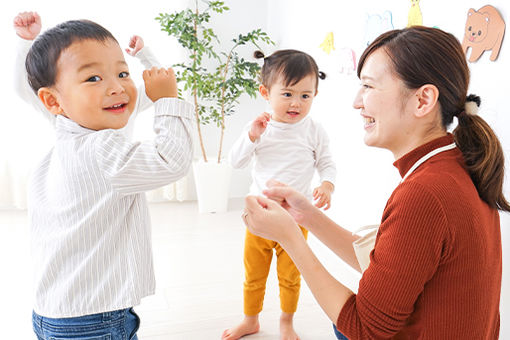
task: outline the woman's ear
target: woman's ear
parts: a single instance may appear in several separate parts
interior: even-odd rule
[[[260,85],[259,87],[259,91],[263,98],[267,100],[269,99],[269,91],[264,85]]]
[[[37,94],[39,98],[42,102],[48,111],[55,115],[64,114],[64,112],[58,101],[57,97],[53,89],[47,87],[43,87],[38,90]]]
[[[416,102],[416,106],[415,115],[418,117],[423,117],[434,110],[438,102],[439,92],[436,86],[431,84],[426,84],[421,87],[417,89],[415,94],[417,97]]]

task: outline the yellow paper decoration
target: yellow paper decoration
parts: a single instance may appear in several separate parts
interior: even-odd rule
[[[408,23],[407,27],[410,27],[416,25],[421,25],[423,24],[423,20],[421,10],[419,6],[419,4],[420,0],[411,0],[411,7],[408,14]]]
[[[334,43],[334,39],[333,32],[328,32],[324,40],[320,45],[320,48],[325,52],[328,54],[330,54],[332,50],[335,50]]]

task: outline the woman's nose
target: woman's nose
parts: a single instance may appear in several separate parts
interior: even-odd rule
[[[353,104],[353,108],[357,109],[361,109],[363,106],[362,98],[361,93],[362,88],[357,93],[354,99]]]

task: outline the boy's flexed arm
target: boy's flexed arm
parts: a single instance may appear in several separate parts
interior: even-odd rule
[[[151,70],[145,70],[143,76],[145,83],[147,96],[155,102],[155,110],[154,129],[156,136],[153,141],[131,143],[121,134],[105,130],[97,132],[103,134],[96,148],[98,164],[107,179],[119,193],[129,194],[147,191],[157,188],[175,181],[187,174],[192,158],[192,120],[193,106],[177,98],[177,86],[173,70],[152,68]]]
[[[145,44],[143,38],[137,35],[133,35],[130,39],[128,46],[128,48],[125,48],[126,53],[136,58],[141,62],[145,69],[150,69],[153,67],[161,67],[161,65],[155,56],[149,48]],[[143,85],[138,88],[138,94],[137,103],[134,111],[132,116],[136,116],[138,113],[147,109],[153,105],[153,101],[148,98],[145,91],[145,87]]]
[[[21,38],[18,43],[14,72],[14,88],[17,95],[23,100],[27,102],[43,113],[45,117],[54,125],[55,120],[55,116],[49,112],[36,95],[28,83],[25,65],[26,57],[34,39],[39,35],[42,25],[40,16],[35,12],[21,12],[13,19],[13,26],[17,35]]]

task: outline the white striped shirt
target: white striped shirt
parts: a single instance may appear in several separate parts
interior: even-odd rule
[[[33,174],[29,188],[29,218],[35,274],[35,312],[43,316],[57,318],[81,316],[125,308],[139,304],[141,298],[154,293],[155,285],[152,256],[150,218],[144,192],[167,184],[177,180],[186,174],[192,159],[191,117],[193,109],[192,105],[174,98],[162,98],[155,103],[154,129],[156,136],[153,142],[130,142],[122,132],[110,129],[96,131],[85,128],[62,116],[58,116],[56,122],[56,144]]]

